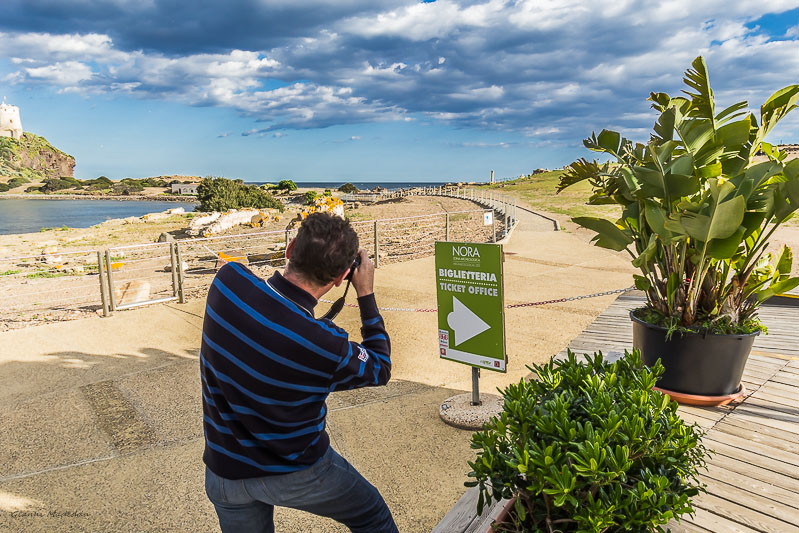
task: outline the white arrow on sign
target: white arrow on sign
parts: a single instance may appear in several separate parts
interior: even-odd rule
[[[453,311],[447,315],[447,322],[454,333],[454,345],[457,346],[487,330],[491,327],[453,295]]]

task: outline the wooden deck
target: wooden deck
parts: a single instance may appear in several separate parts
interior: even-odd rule
[[[700,425],[707,433],[704,439],[705,446],[715,452],[708,460],[708,470],[701,476],[709,492],[694,498],[695,515],[669,525],[674,532],[749,532],[799,533],[799,306],[767,305],[761,308],[760,315],[770,334],[757,337],[742,379],[747,389],[746,399],[734,405],[712,408],[681,406],[678,410],[685,421]],[[616,359],[632,346],[632,330],[628,310],[641,306],[644,300],[640,293],[628,293],[621,296],[581,334],[568,347],[577,354],[601,351],[609,359]],[[498,505],[484,511],[483,516],[475,516],[477,491],[471,488],[435,529],[433,533],[484,533],[498,511]]]

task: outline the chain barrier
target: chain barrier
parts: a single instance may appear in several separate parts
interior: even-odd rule
[[[580,300],[604,296],[615,294],[624,293],[635,289],[635,287],[629,287],[627,288],[601,292],[578,296],[549,300],[534,302],[506,305],[505,309],[528,307],[567,302]],[[417,312],[437,312],[437,308],[410,308],[388,307],[379,307],[380,311]],[[333,300],[319,299],[320,302],[332,304]],[[359,306],[355,304],[346,303],[345,306],[355,308]]]

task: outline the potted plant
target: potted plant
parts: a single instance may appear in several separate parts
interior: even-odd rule
[[[677,414],[677,404],[652,388],[663,368],[659,363],[650,368],[644,365],[637,350],[610,364],[599,352],[580,361],[569,351],[567,358],[531,368],[538,379],[510,385],[502,393],[504,400],[503,411],[487,423],[483,430],[474,434],[471,444],[478,452],[469,475],[477,479],[467,486],[479,486],[478,513],[493,500],[511,499],[504,520],[493,523],[493,532],[544,532],[663,531],[663,524],[693,510],[690,498],[704,489],[697,478],[698,470],[704,466],[706,453],[698,427],[685,424]]]
[[[575,217],[573,222],[596,232],[595,245],[629,253],[640,274],[635,276],[635,286],[646,293],[646,307],[632,311],[634,346],[641,348],[647,365],[661,357],[666,370],[658,386],[679,398],[700,403],[723,403],[744,390],[739,383],[755,336],[765,329],[757,319],[757,307],[768,298],[799,286],[799,278],[791,277],[792,252],[786,246],[774,257],[766,250],[775,229],[799,208],[799,160],[785,161],[786,155],[763,139],[784,116],[796,107],[799,85],[788,86],[774,93],[760,108],[760,120],[746,110],[747,102],[738,102],[717,113],[704,59],[699,56],[685,73],[686,96],[671,97],[664,93],[652,93],[648,99],[660,114],[647,144],[633,142],[608,129],[584,141],[586,148],[609,155],[614,161],[602,164],[581,159],[568,166],[559,183],[558,191],[587,179],[593,189],[588,204],[617,204],[623,209],[617,222],[593,217]],[[755,163],[755,154],[762,154],[766,161]]]

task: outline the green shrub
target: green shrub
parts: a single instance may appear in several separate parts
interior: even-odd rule
[[[0,183],[0,192],[5,192],[9,191],[11,187],[9,185],[4,183]]]
[[[338,191],[342,192],[346,194],[350,194],[359,192],[359,189],[351,183],[350,184],[349,182],[344,184],[339,187]]]
[[[332,195],[332,191],[329,189],[325,189],[323,195],[327,197],[331,197]]]
[[[297,190],[297,186],[295,182],[291,180],[282,180],[277,184],[277,189],[287,191],[293,191]]]
[[[115,184],[111,188],[112,194],[123,195],[129,195],[140,192],[144,191],[144,186],[137,180],[126,178]]]
[[[505,390],[503,411],[472,437],[472,448],[479,450],[476,460],[469,463],[475,480],[466,486],[479,486],[478,512],[493,499],[518,497],[511,511],[508,524],[496,526],[498,531],[535,532],[663,531],[662,524],[693,510],[690,498],[704,490],[697,478],[698,469],[704,466],[706,453],[698,427],[685,424],[676,413],[677,405],[666,396],[652,389],[663,368],[659,362],[651,369],[643,365],[639,352],[635,350],[612,364],[604,361],[600,352],[580,363],[570,350],[566,359],[532,367],[538,379],[510,385]]]
[[[12,189],[16,188],[27,183],[30,183],[30,180],[24,177],[15,177],[8,181],[7,185]]]
[[[283,211],[283,205],[270,194],[255,185],[245,185],[242,180],[232,180],[220,177],[205,177],[198,187],[198,198],[200,202],[199,211],[222,211],[246,207],[265,208],[273,208]]]
[[[51,178],[47,179],[39,190],[42,192],[49,193],[72,188],[76,187],[76,180],[72,179],[72,180],[61,178]]]
[[[43,192],[42,187],[38,186],[33,186],[26,188],[24,192],[27,193],[39,193]]]
[[[303,201],[305,205],[312,205],[317,197],[318,196],[316,192],[316,191],[311,190],[304,193],[303,197]]]

